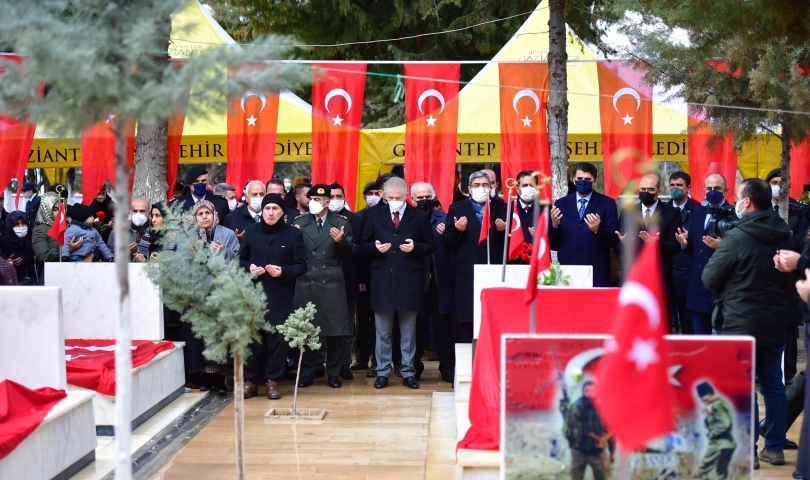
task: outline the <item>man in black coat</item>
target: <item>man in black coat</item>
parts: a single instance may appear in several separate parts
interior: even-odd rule
[[[384,193],[387,200],[387,208],[373,208],[366,213],[361,242],[361,248],[364,254],[371,258],[371,307],[375,312],[377,335],[376,341],[377,377],[375,388],[384,388],[388,386],[388,378],[392,370],[392,354],[391,341],[394,322],[397,314],[400,325],[403,385],[413,389],[420,388],[415,378],[414,359],[416,348],[416,316],[423,304],[424,281],[423,276],[423,258],[436,251],[429,217],[426,213],[407,204],[407,185],[403,179],[396,177],[385,182]]]
[[[657,244],[660,250],[664,284],[671,316],[673,300],[672,259],[682,250],[675,234],[681,226],[680,211],[662,202],[658,198],[661,192],[660,178],[652,174],[643,176],[639,183],[639,204],[623,210],[619,218],[619,229],[616,233],[620,241],[617,246],[620,255],[624,252],[624,246],[631,241],[636,242],[635,249],[635,256],[639,255],[642,249],[648,244]],[[637,238],[628,237],[628,232],[638,228],[638,234]]]
[[[296,279],[306,273],[308,267],[302,232],[284,223],[284,201],[279,195],[271,194],[264,197],[262,201],[262,222],[248,226],[239,251],[240,265],[252,274],[256,280],[262,284],[269,307],[265,320],[269,324],[277,326],[284,323],[293,311],[293,298]],[[287,363],[288,345],[281,334],[262,332],[262,343],[251,344],[251,354],[246,360],[244,371],[245,377],[244,397],[249,398],[257,395],[257,384],[263,382],[267,385],[267,399],[281,399],[277,383],[284,379]]]
[[[195,165],[186,174],[185,181],[190,190],[185,194],[172,200],[171,202],[180,202],[184,210],[191,210],[198,201],[204,199],[210,201],[214,206],[219,219],[220,224],[224,224],[226,216],[231,212],[227,202],[224,198],[215,195],[207,190],[209,179],[208,172],[204,165]]]
[[[683,249],[673,259],[673,278],[674,298],[673,315],[671,322],[673,332],[679,331],[684,334],[693,334],[694,330],[691,315],[687,308],[687,295],[690,276],[691,253]],[[666,204],[680,211],[681,221],[684,230],[689,230],[692,213],[700,205],[691,199],[689,194],[691,189],[691,177],[686,172],[678,171],[671,174],[669,181],[671,200]]]
[[[285,200],[285,204],[288,203],[286,195],[288,195],[285,191],[283,182],[277,178],[274,178],[266,183],[266,193],[268,194],[275,193],[280,195]],[[285,213],[286,215],[286,224],[292,225],[294,220],[302,214],[298,209],[289,208],[288,206]]]
[[[23,197],[27,200],[25,208],[26,215],[29,221],[29,225],[33,225],[35,222],[37,213],[40,207],[41,199],[36,191],[36,184],[29,182],[24,182],[21,188]]]
[[[240,243],[244,237],[246,229],[249,226],[261,222],[262,208],[262,201],[266,194],[264,184],[258,180],[251,180],[246,184],[245,199],[245,203],[243,207],[236,210],[227,216],[224,222],[224,226],[234,231]]]
[[[445,232],[442,237],[443,246],[450,253],[455,281],[455,290],[456,312],[459,331],[459,343],[471,343],[473,335],[473,311],[474,301],[473,296],[474,264],[500,264],[502,260],[504,241],[506,206],[504,202],[490,202],[490,221],[488,227],[489,240],[479,243],[483,214],[489,197],[490,179],[486,173],[479,171],[470,175],[469,183],[470,198],[452,204],[447,214],[447,222]],[[486,250],[489,242],[489,251]]]

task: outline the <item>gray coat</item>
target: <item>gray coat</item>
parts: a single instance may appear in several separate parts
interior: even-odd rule
[[[352,324],[347,302],[342,260],[351,258],[356,249],[349,221],[344,217],[329,211],[325,216],[321,232],[317,231],[316,216],[308,214],[296,218],[292,223],[302,231],[308,263],[308,272],[297,279],[294,296],[294,309],[304,307],[308,301],[316,305],[317,312],[313,324],[321,328],[321,336],[343,336],[352,334]],[[339,229],[344,228],[344,235],[339,244],[335,243],[329,232],[332,227]]]

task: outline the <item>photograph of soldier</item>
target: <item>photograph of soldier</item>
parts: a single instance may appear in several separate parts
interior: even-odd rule
[[[733,418],[734,412],[729,403],[716,394],[714,389],[707,381],[696,385],[697,394],[703,403],[701,410],[705,417],[704,421],[707,432],[708,443],[696,479],[708,479],[711,473],[715,472],[715,479],[726,479],[728,475],[728,470],[736,445],[733,434]]]
[[[572,480],[583,480],[588,466],[590,466],[592,474],[594,480],[604,480],[608,478],[614,450],[613,440],[598,415],[593,402],[594,385],[592,381],[586,381],[582,388],[582,396],[571,405],[564,414],[565,420],[565,435],[571,450],[571,463],[570,476]]]

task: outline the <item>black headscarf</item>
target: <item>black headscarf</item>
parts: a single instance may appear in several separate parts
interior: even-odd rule
[[[103,212],[104,216],[102,219],[102,224],[108,224],[111,220],[114,215],[115,205],[110,196],[106,195],[104,200],[100,202],[94,199],[89,206],[92,211],[96,217],[101,218],[98,214],[99,212]]]
[[[23,262],[17,269],[19,279],[29,276],[34,279],[35,275],[33,270],[34,256],[32,244],[32,227],[25,212],[19,211],[14,211],[9,214],[6,220],[6,234],[0,236],[0,250],[7,256],[13,255],[22,258]],[[25,225],[29,227],[28,232],[25,236],[21,238],[17,236],[13,230],[19,220],[23,221]]]
[[[88,230],[94,226],[92,224],[88,225],[84,223],[89,217],[94,217],[94,214],[90,207],[80,203],[76,203],[70,206],[69,213],[71,220],[70,224],[78,226],[83,229]]]
[[[277,233],[287,226],[283,217],[285,210],[284,201],[280,194],[266,194],[262,201],[262,211],[265,206],[272,203],[277,205],[281,208],[282,218],[279,218],[274,225],[267,224],[262,213],[261,219],[262,231],[269,234]]]

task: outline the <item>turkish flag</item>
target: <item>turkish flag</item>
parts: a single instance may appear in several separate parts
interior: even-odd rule
[[[597,409],[608,430],[613,433],[623,451],[628,452],[635,451],[657,437],[674,429],[672,400],[668,380],[668,351],[663,337],[669,326],[659,248],[645,248],[641,252],[621,290],[616,302],[616,317],[611,327],[612,338],[605,342],[606,352],[601,360],[596,373]]]
[[[405,143],[405,172],[407,184],[411,185],[416,182],[431,182],[438,198],[445,211],[452,202],[457,148],[458,103],[460,64],[408,63],[404,68],[406,78],[405,83],[406,136]]]
[[[491,222],[490,217],[490,200],[488,197],[484,207],[482,218],[480,232],[479,236],[478,245],[481,245],[488,237]]]
[[[344,63],[338,64],[314,63],[313,68],[312,105],[312,182],[329,184],[335,181],[343,186],[347,204],[354,208],[357,185],[360,127],[364,102],[364,90],[367,64]]]
[[[47,233],[50,237],[55,239],[58,243],[60,247],[64,246],[64,234],[67,228],[64,202],[60,202],[60,207],[54,219],[54,221]]]
[[[539,212],[538,223],[535,232],[535,238],[526,290],[525,301],[528,305],[537,297],[538,281],[539,274],[551,268],[550,252],[548,234],[548,216],[545,206]]]
[[[726,136],[716,139],[712,150],[709,149],[709,143],[715,136],[709,124],[689,115],[688,120],[689,129],[688,142],[689,171],[692,179],[691,195],[692,199],[698,202],[702,202],[705,196],[704,186],[705,178],[711,174],[720,174],[726,179],[728,190],[726,194],[726,200],[730,203],[734,202],[738,152],[734,146],[732,136]]]
[[[520,218],[518,211],[519,206],[517,200],[515,200],[511,212],[512,217],[509,241],[508,259],[513,259],[522,254],[523,250],[522,246],[525,241],[524,235]]]
[[[32,433],[36,430],[51,410],[67,396],[65,391],[46,387],[32,390],[11,380],[1,380],[0,388],[0,461],[6,457]]]
[[[652,163],[652,87],[641,84],[643,72],[624,65],[621,61],[597,63],[600,99],[600,119],[601,123],[605,193],[615,199],[621,194],[628,182],[632,180],[637,182],[644,173],[644,167]]]
[[[810,179],[810,137],[799,144],[792,143],[790,153],[790,197],[797,198],[803,193],[803,189]]]
[[[109,114],[106,120],[82,131],[81,146],[81,158],[83,203],[89,205],[108,179],[114,187],[116,183],[116,126],[117,116],[113,114]],[[126,150],[125,154],[127,164],[130,168],[130,190],[132,179],[132,170],[134,166],[135,134],[135,122],[125,120]]]
[[[167,200],[173,199],[174,187],[177,179],[183,128],[184,128],[185,114],[187,108],[190,95],[190,91],[187,91],[185,96],[180,104],[176,105],[176,111],[169,117],[168,126],[166,164],[167,196]],[[181,67],[183,60],[177,59],[171,59],[173,65],[179,68]]]
[[[269,181],[273,175],[279,102],[278,94],[272,94],[254,89],[248,89],[240,96],[231,98],[228,111],[228,129],[227,138],[228,158],[226,176],[228,183],[234,186],[238,192],[243,191],[246,183],[251,180]]]
[[[36,128],[35,124],[23,122],[15,118],[0,115],[0,190],[5,189],[12,179],[16,177],[20,186],[24,181],[25,172]],[[0,54],[1,59],[18,64],[22,62],[22,57],[10,54]],[[19,196],[22,188],[18,188],[14,205],[19,206]],[[5,73],[5,68],[0,65],[0,74]]]
[[[523,63],[502,63],[498,65],[500,81],[501,172],[502,179],[516,178],[520,170],[539,171],[549,179],[551,171],[546,115],[548,96],[548,63]],[[541,189],[541,198],[551,199],[551,184],[547,181]]]

